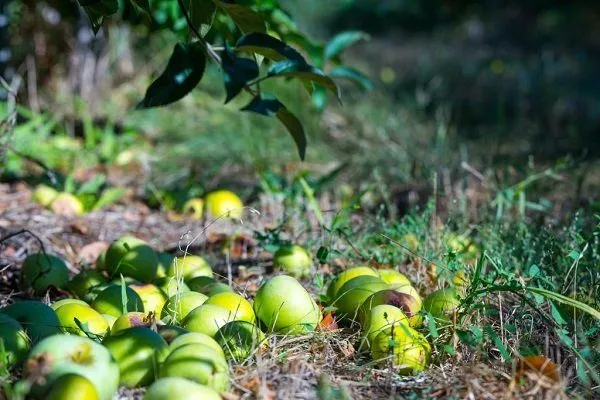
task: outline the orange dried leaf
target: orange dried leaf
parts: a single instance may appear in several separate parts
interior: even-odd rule
[[[339,329],[339,327],[335,318],[332,312],[328,312],[321,321],[319,325],[320,330],[327,331],[334,331],[338,329]]]
[[[528,372],[532,372],[547,377],[556,382],[560,381],[560,376],[559,367],[547,357],[539,355],[535,356],[527,356],[520,359],[517,370],[517,376],[522,376]]]

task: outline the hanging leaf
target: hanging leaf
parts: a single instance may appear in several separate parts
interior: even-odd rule
[[[138,104],[137,109],[143,109],[167,105],[183,98],[199,83],[204,73],[206,64],[206,57],[199,43],[186,44],[182,43],[178,43],[175,47],[165,70],[149,87],[143,100]]]
[[[312,100],[313,104],[318,111],[323,111],[327,103],[327,90],[323,87],[319,85],[315,85],[315,88],[312,95]]]
[[[213,0],[217,7],[218,7],[228,14],[234,22],[244,33],[257,32],[265,32],[266,30],[264,21],[261,15],[257,13],[248,7],[223,1]]]
[[[351,81],[361,88],[368,91],[373,90],[374,86],[371,80],[367,76],[355,69],[350,67],[341,66],[333,68],[329,71],[329,75],[334,78],[339,78],[346,79]]]
[[[226,104],[239,93],[248,82],[258,77],[259,73],[259,67],[254,59],[239,57],[227,46],[222,56],[222,63],[225,87],[227,95],[225,102]]]
[[[337,57],[345,50],[352,45],[358,41],[363,40],[369,40],[369,35],[363,32],[357,31],[346,31],[340,33],[335,36],[329,41],[325,47],[325,59],[330,60]]]
[[[215,3],[211,0],[189,0],[189,8],[190,18],[194,27],[198,30],[203,38],[210,30],[214,21],[216,10]]]
[[[339,98],[339,90],[335,82],[322,71],[319,69],[304,62],[285,60],[286,61],[281,61],[274,64],[268,69],[268,75],[272,77],[292,77],[300,79],[305,82],[310,82],[318,84],[330,90]]]
[[[306,63],[306,61],[302,55],[296,50],[280,40],[272,36],[262,33],[254,32],[241,37],[236,44],[236,50],[249,53],[254,53],[259,54],[267,58],[275,61],[279,61],[287,59],[289,60]]]
[[[262,98],[260,95],[253,98],[253,100],[246,106],[241,111],[249,111],[271,117],[275,117],[281,121],[293,138],[295,142],[301,159],[304,160],[306,148],[306,138],[303,126],[299,120],[280,102],[276,99],[268,99]]]
[[[137,8],[149,15],[151,15],[151,10],[149,0],[132,0],[132,4]]]
[[[283,37],[286,43],[290,43],[295,44],[301,48],[310,58],[312,63],[317,67],[322,68],[324,59],[323,55],[324,51],[324,46],[320,43],[314,41],[309,38],[303,34],[296,32],[292,32],[284,35]]]

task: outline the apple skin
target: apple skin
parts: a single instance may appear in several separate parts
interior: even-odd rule
[[[165,277],[167,276],[156,279],[153,283],[165,294],[168,299],[178,293],[182,293],[189,292],[190,288],[188,286],[182,279],[178,279],[174,277]]]
[[[208,216],[212,218],[217,218],[221,217],[225,218],[240,219],[243,214],[243,201],[234,193],[227,190],[217,190],[209,193],[205,196],[205,203]]]
[[[373,269],[367,266],[356,266],[341,272],[337,276],[330,284],[328,287],[327,294],[330,300],[334,300],[337,297],[339,289],[347,282],[352,279],[356,277],[365,275],[370,276],[378,276],[377,272]]]
[[[63,305],[68,304],[78,304],[82,305],[89,306],[85,301],[79,299],[71,298],[66,298],[57,301],[51,304],[50,307],[55,311],[60,307]]]
[[[197,399],[208,400],[223,400],[218,392],[211,388],[191,381],[187,379],[178,377],[169,377],[156,380],[147,390],[142,400],[193,400]]]
[[[148,385],[153,381],[158,374],[158,366],[160,366],[169,354],[168,343],[157,333],[148,327],[138,326],[125,329],[104,339],[103,344],[108,350],[117,362],[120,372],[120,379],[119,383],[127,387],[139,387]]]
[[[60,289],[66,287],[69,277],[69,271],[65,263],[59,258],[50,254],[45,254],[40,252],[29,255],[23,262],[21,273],[21,286],[23,289],[32,288],[36,294],[43,294],[52,286]]]
[[[30,348],[30,340],[20,323],[7,315],[0,314],[0,343],[2,343],[4,347],[4,353],[0,353],[0,365],[9,368],[16,365],[20,365],[24,359],[25,359]]]
[[[411,285],[404,285],[390,284],[390,288],[398,292],[408,294],[415,300],[409,304],[409,310],[402,309],[408,317],[409,315],[409,322],[411,327],[418,327],[422,325],[423,320],[423,316],[419,312],[422,308],[422,299],[417,290]]]
[[[118,388],[119,378],[119,371],[118,366],[108,350],[103,346],[88,338],[72,335],[59,334],[45,338],[32,348],[27,361],[24,376],[30,379],[43,374],[43,381],[37,380],[32,389],[31,395],[37,398],[44,398],[54,383],[62,376],[73,373],[78,374],[89,380],[94,386],[101,400],[110,400]]]
[[[111,336],[119,332],[132,327],[141,326],[149,327],[154,321],[154,319],[146,314],[141,312],[129,312],[118,317],[113,323],[111,327]]]
[[[321,311],[313,299],[303,286],[295,278],[284,275],[279,275],[268,280],[261,286],[256,295],[253,306],[255,314],[260,322],[264,325],[267,332],[274,332],[284,334],[301,334],[314,331],[317,327],[322,318]]]
[[[174,325],[157,325],[157,330],[160,336],[169,344],[170,344],[175,340],[181,336],[190,333],[189,331],[178,326]]]
[[[219,306],[207,304],[204,304],[192,310],[185,318],[182,323],[182,327],[192,332],[199,332],[213,337],[220,327],[231,321],[232,315],[231,311]]]
[[[380,360],[380,363],[384,365],[391,360],[395,368],[402,375],[411,375],[423,371],[429,362],[431,348],[427,340],[417,331],[403,324],[399,323],[383,330],[377,335],[371,345],[371,355],[374,361]]]
[[[411,283],[407,277],[403,274],[393,269],[381,269],[376,271],[380,278],[385,282],[389,284],[404,285],[411,285]]]
[[[362,275],[351,279],[344,284],[337,292],[337,296],[332,305],[337,307],[336,314],[341,317],[345,317],[351,320],[356,319],[358,311],[362,303],[370,296],[378,291],[387,289],[388,285],[376,276],[366,275]]]
[[[75,334],[81,336],[87,336],[85,332],[79,327],[75,321],[75,319],[79,320],[83,325],[87,325],[88,331],[93,334],[102,337],[108,333],[109,329],[109,325],[101,314],[87,305],[85,305],[74,303],[69,303],[61,306],[56,309],[56,313],[59,319],[61,329],[66,333]]]
[[[45,400],[70,400],[74,399],[83,400],[99,400],[99,396],[97,391],[93,384],[86,378],[77,374],[65,374],[57,379],[52,386]]]
[[[409,324],[411,327],[420,326],[422,322],[422,316],[418,313],[421,309],[421,302],[420,297],[415,297],[416,291],[410,294],[391,289],[385,289],[377,292],[367,298],[362,304],[359,310],[359,318],[363,321],[373,307],[380,305],[391,305],[398,308],[403,311],[405,315],[409,318]]]
[[[111,315],[117,318],[123,314],[123,307],[121,293],[122,288],[121,285],[112,284],[99,293],[91,304],[92,308],[102,314],[106,314]],[[140,312],[144,312],[143,303],[138,294],[134,290],[129,287],[126,287],[127,302],[126,307],[127,312],[137,311]]]
[[[138,294],[141,299],[146,313],[153,313],[155,316],[160,317],[163,307],[167,300],[167,298],[163,292],[156,286],[152,284],[148,284],[140,285],[133,284],[129,286]]]
[[[157,278],[162,278],[167,276],[166,273],[175,256],[167,252],[160,252],[156,254],[158,255],[159,263],[157,271]]]
[[[181,377],[212,388],[218,392],[226,392],[230,389],[228,365],[225,359],[211,348],[205,345],[196,343],[194,344],[188,344],[178,347],[171,352],[166,359],[160,369],[159,378],[174,377]]]
[[[451,316],[458,307],[460,303],[456,290],[450,288],[448,289],[441,289],[433,292],[425,298],[422,306],[423,310],[430,313],[438,324],[445,325],[449,324],[451,321]]]
[[[222,348],[216,340],[209,336],[205,334],[196,332],[187,332],[177,337],[169,344],[169,348],[171,352],[176,348],[188,344],[194,344],[192,343],[202,344],[212,348],[215,352],[219,353],[223,358],[225,355]]]
[[[194,277],[203,276],[213,277],[213,272],[209,264],[201,257],[194,255],[186,255],[188,256],[174,258],[167,271],[167,276],[179,278],[182,277],[186,283]]]
[[[203,214],[204,204],[204,200],[201,198],[192,198],[185,202],[182,208],[182,213],[187,216],[191,217],[192,219],[199,220],[202,218]]]
[[[11,304],[0,310],[0,313],[7,315],[18,321],[23,327],[34,345],[44,338],[55,335],[60,333],[60,323],[54,310],[50,307],[38,301],[29,300],[25,300]]]
[[[222,292],[209,297],[204,304],[210,304],[222,307],[230,311],[231,316],[230,320],[239,320],[254,323],[256,319],[251,303],[239,294],[232,292]]]
[[[101,252],[96,260],[95,264],[96,270],[101,271],[105,271],[106,269],[105,263],[106,255],[106,250],[105,250]]]
[[[214,278],[206,276],[199,276],[192,279],[188,281],[188,286],[192,291],[201,293],[206,295],[210,297],[216,294],[226,292],[234,292],[227,284],[220,282],[216,281]]]
[[[58,195],[58,191],[51,187],[46,185],[40,184],[35,189],[32,194],[32,200],[37,203],[47,208],[54,200]]]
[[[265,336],[263,332],[254,324],[244,321],[237,320],[229,322],[220,328],[215,335],[215,339],[225,353],[226,359],[241,363],[251,356],[256,348],[264,344]]]
[[[49,206],[49,209],[57,214],[67,216],[78,216],[84,214],[85,211],[84,206],[80,199],[70,193],[60,192],[51,203]]]
[[[308,250],[301,246],[293,245],[280,247],[273,256],[273,267],[283,270],[287,274],[296,278],[301,278],[310,275],[310,269],[313,264],[312,256]]]
[[[73,294],[87,302],[91,302],[97,293],[99,288],[108,283],[108,279],[98,270],[83,270],[72,279],[67,285],[67,289]]]
[[[135,279],[141,282],[147,283],[151,281],[156,277],[159,263],[159,259],[156,253],[147,243],[140,239],[130,236],[123,236],[112,243],[107,250],[105,261],[105,268],[110,277],[119,277],[121,274]]]
[[[184,320],[191,311],[205,303],[208,298],[207,296],[200,293],[192,292],[187,292],[185,293],[177,294],[167,300],[160,316],[163,322],[172,323],[179,323]]]
[[[408,318],[399,308],[385,304],[372,307],[362,322],[363,336],[363,340],[361,344],[367,348],[369,348],[371,343],[373,342],[378,333],[393,324],[402,323],[408,325]]]

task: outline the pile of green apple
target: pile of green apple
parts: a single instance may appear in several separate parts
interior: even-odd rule
[[[376,270],[367,266],[356,266],[339,273],[328,286],[327,296],[330,300],[330,306],[335,308],[340,321],[358,322],[362,328],[361,348],[369,350],[372,358],[380,364],[393,364],[399,373],[408,375],[424,371],[430,359],[431,347],[424,335],[418,331],[423,322],[423,315],[431,316],[439,326],[451,323],[451,317],[461,303],[454,289],[444,289],[433,292],[424,301],[406,276],[393,269],[384,269]]]
[[[203,197],[190,197],[182,204],[174,200],[176,204],[172,204],[170,208],[177,210],[178,212],[173,211],[170,215],[171,219],[179,220],[186,217],[191,219],[200,220],[206,215],[210,218],[221,218],[240,219],[243,214],[244,205],[239,196],[233,192],[228,190],[221,189],[209,192]]]
[[[133,388],[148,387],[144,398],[154,400],[195,398],[220,399],[219,393],[230,390],[229,364],[243,361],[266,347],[266,334],[302,334],[315,330],[322,319],[321,311],[311,296],[297,280],[290,276],[280,275],[267,280],[259,289],[253,302],[216,279],[209,264],[196,254],[179,257],[155,251],[149,244],[133,236],[124,236],[115,241],[99,256],[94,269],[85,269],[71,278],[66,264],[60,257],[44,253],[30,254],[23,263],[20,284],[26,293],[44,297],[51,288],[60,289],[59,293],[70,293],[72,297],[60,299],[48,305],[38,300],[18,300],[0,310],[0,337],[4,349],[0,365],[13,369],[22,369],[22,377],[31,384],[30,398],[69,399],[75,398],[109,400],[121,386]]]

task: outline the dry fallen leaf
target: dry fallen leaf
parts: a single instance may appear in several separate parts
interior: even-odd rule
[[[78,262],[82,264],[94,264],[100,254],[108,248],[108,243],[101,241],[97,241],[86,245],[81,248],[78,253]]]
[[[325,331],[334,331],[338,329],[339,329],[339,327],[335,318],[332,312],[328,312],[323,318],[319,324],[319,329]]]
[[[556,382],[560,381],[560,376],[559,367],[547,357],[539,355],[531,356],[522,357],[519,361],[516,373],[516,377],[521,377],[532,372],[538,375],[544,376]]]

